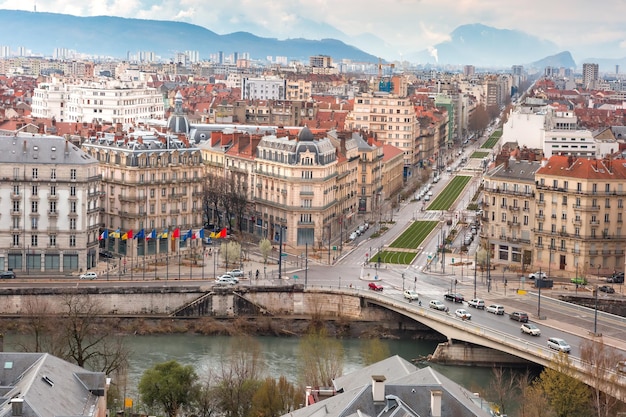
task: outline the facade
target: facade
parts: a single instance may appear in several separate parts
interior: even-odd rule
[[[535,173],[541,166],[539,162],[508,160],[485,174],[483,178],[483,212],[481,238],[485,247],[489,247],[495,262],[504,263],[517,267],[521,270],[529,266],[533,260],[533,235],[532,231],[535,221],[535,212],[537,208],[535,202]]]
[[[0,186],[0,219],[0,270],[13,270],[18,275],[27,275],[32,272],[65,273],[83,271],[96,266],[98,255],[97,251],[100,222],[100,194],[101,174],[98,162],[61,137],[13,136],[0,137],[0,163],[2,167]]]
[[[583,63],[583,88],[588,89],[592,89],[596,88],[596,84],[599,78],[599,64],[595,63]]]
[[[107,134],[91,138],[82,144],[85,152],[100,163],[102,174],[103,211],[102,218],[103,228],[109,230],[109,236],[103,244],[108,250],[133,259],[138,256],[168,253],[186,247],[186,242],[168,239],[167,232],[179,228],[185,231],[202,227],[202,196],[204,171],[200,149],[185,144],[175,136],[156,137],[153,132],[135,131],[132,137],[117,137]],[[122,235],[130,230],[136,234],[142,230],[147,235],[154,229],[161,237],[157,239],[124,239],[111,233],[118,230]]]
[[[42,83],[34,90],[32,102],[32,117],[52,118],[60,122],[90,122],[131,123],[141,119],[164,118],[164,104],[163,97],[157,89],[148,87],[141,83],[123,83],[117,81],[113,82],[97,82],[76,85],[59,82]]]
[[[626,242],[623,226],[626,174],[626,165],[620,160],[594,160],[564,156],[553,156],[536,172],[536,219],[534,229],[534,243],[536,250],[534,264],[546,271],[566,273],[570,276],[583,275],[609,274],[624,267],[624,249]]]
[[[404,164],[407,168],[416,165],[421,160],[419,143],[420,127],[413,105],[408,98],[399,97],[385,93],[364,94],[355,97],[353,110],[347,117],[345,123],[346,130],[362,130],[374,134],[377,140],[385,144],[391,145],[402,150],[404,154]]]
[[[241,82],[241,98],[247,100],[280,100],[286,98],[287,83],[286,80],[276,77],[259,77],[261,78],[244,77]]]

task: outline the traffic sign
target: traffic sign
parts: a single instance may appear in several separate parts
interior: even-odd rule
[[[299,278],[298,275],[293,275],[293,279],[298,279]]]
[[[281,256],[284,257],[288,256],[288,254],[286,253],[282,253]]]
[[[453,257],[452,259],[452,263],[454,263],[455,262]]]
[[[337,250],[337,246],[333,246],[332,249],[336,251]]]

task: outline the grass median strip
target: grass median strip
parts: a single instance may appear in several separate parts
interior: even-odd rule
[[[402,234],[389,245],[390,248],[417,249],[438,223],[438,221],[416,221],[411,224]]]
[[[472,178],[471,176],[456,176],[446,187],[433,201],[428,207],[428,210],[449,210],[452,205]]]
[[[370,260],[373,262],[378,262],[383,263],[396,264],[409,265],[417,255],[417,252],[413,252],[395,251],[384,250],[376,254],[375,257]]]
[[[492,149],[496,144],[502,135],[502,130],[497,130],[492,133],[489,138],[481,147],[483,149]]]
[[[470,157],[471,158],[482,159],[489,156],[490,152],[486,151],[474,151]]]

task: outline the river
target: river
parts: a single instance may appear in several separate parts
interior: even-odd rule
[[[126,389],[127,396],[136,397],[137,385],[144,371],[158,363],[174,359],[185,365],[192,365],[200,376],[208,369],[217,367],[223,353],[229,348],[232,338],[225,336],[208,336],[180,334],[168,335],[126,336],[125,342],[130,351],[128,382]],[[283,375],[293,382],[298,380],[298,368],[297,364],[299,339],[288,337],[255,337],[261,347],[266,363],[267,375],[276,378]],[[473,392],[487,390],[492,376],[491,368],[483,368],[430,364],[434,369]],[[399,340],[385,340],[391,355],[397,355],[409,361],[433,353],[437,342],[427,341]],[[361,356],[361,348],[366,341],[358,339],[343,339],[342,343],[344,347],[344,373],[348,373],[364,366]],[[8,334],[5,337],[5,350],[9,351],[15,349],[16,336]]]

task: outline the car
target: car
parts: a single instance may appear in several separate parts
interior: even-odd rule
[[[349,237],[349,240],[353,241],[354,240],[358,237],[357,233],[356,232],[352,232]]]
[[[236,269],[229,271],[228,274],[229,275],[233,277],[239,278],[244,276],[244,272],[242,270],[238,269]]]
[[[618,272],[620,273],[615,273],[611,276],[607,278],[607,283],[623,283],[624,281],[624,273],[622,272]]]
[[[216,279],[216,283],[219,285],[236,285],[237,283],[238,282],[234,281],[233,277],[227,276],[222,275]]]
[[[114,257],[113,253],[107,250],[101,250],[99,253],[100,257],[108,259],[110,259]]]
[[[599,291],[611,294],[615,293],[615,291],[613,287],[612,286],[605,285],[598,287],[598,289]]]
[[[563,339],[561,338],[554,337],[550,337],[547,342],[548,347],[562,352],[569,353],[570,353],[571,349],[570,345]]]
[[[405,290],[404,293],[404,298],[409,300],[410,301],[414,300],[418,300],[419,297],[417,292],[413,290]]]
[[[238,278],[233,276],[229,273],[225,273],[217,278],[217,279],[224,278],[222,279],[227,279],[233,281],[234,283],[238,283],[239,281],[239,279]]]
[[[505,311],[504,306],[496,304],[493,304],[486,307],[486,311],[497,315],[504,315]]]
[[[429,195],[425,195],[424,197],[424,201],[430,201],[430,197]]]
[[[439,177],[434,177],[433,179],[433,183],[437,183],[439,181]]]
[[[541,330],[535,325],[531,323],[523,323],[520,328],[521,332],[534,336],[540,336],[541,334]]]
[[[16,278],[14,271],[2,271],[4,272],[0,272],[0,279],[12,279]]]
[[[515,311],[509,314],[509,316],[511,320],[515,320],[520,322],[527,323],[529,319],[528,314],[524,312]]]
[[[97,279],[97,273],[95,272],[87,272],[85,273],[80,275],[80,279],[83,280],[92,280]]]
[[[576,277],[571,279],[571,283],[573,283],[577,285],[587,285],[587,281],[586,278],[582,277]]]
[[[417,194],[415,197],[416,200],[419,201],[421,200],[422,196],[421,194]]]
[[[427,195],[431,197],[433,196],[433,192],[432,191],[428,191]]]
[[[377,291],[383,291],[383,286],[379,284],[374,282],[370,282],[368,285],[368,287],[370,290]]]
[[[464,300],[464,298],[462,294],[458,293],[448,293],[444,294],[444,299],[449,300],[447,301],[452,301],[456,303],[462,303]]]
[[[546,279],[547,277],[546,273],[544,272],[533,272],[535,273],[530,273],[528,277],[530,280],[539,279]]]
[[[463,320],[471,320],[471,315],[467,310],[463,309],[457,309],[455,312],[455,316],[462,319]]]
[[[476,298],[474,299],[473,299],[468,302],[468,306],[471,307],[478,309],[485,309],[485,304],[484,300]]]
[[[429,304],[429,308],[430,308],[441,311],[445,311],[445,312],[449,311],[448,307],[442,302],[439,300],[430,300]]]

